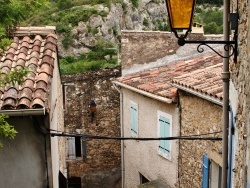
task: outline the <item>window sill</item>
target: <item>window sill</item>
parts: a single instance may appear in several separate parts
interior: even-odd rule
[[[158,150],[158,155],[165,159],[168,159],[166,160],[171,161],[171,152],[169,155],[161,152],[159,151]]]

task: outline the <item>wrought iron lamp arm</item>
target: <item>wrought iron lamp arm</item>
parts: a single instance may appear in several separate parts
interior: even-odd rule
[[[187,32],[183,35],[179,36],[178,35],[176,31],[173,31],[175,35],[178,39],[178,43],[180,46],[184,46],[186,44],[199,44],[197,47],[197,51],[200,53],[204,52],[204,50],[203,46],[207,46],[209,48],[221,57],[224,58],[228,58],[234,55],[236,60],[237,54],[237,35],[235,32],[234,40],[230,41],[202,41],[198,40],[192,41],[193,40],[188,40],[184,39],[187,37],[189,31],[185,31]],[[230,51],[229,56],[224,56],[217,51],[209,45],[212,44],[223,44],[224,46],[224,50],[226,51]]]

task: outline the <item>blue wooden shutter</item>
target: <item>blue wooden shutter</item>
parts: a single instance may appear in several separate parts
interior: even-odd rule
[[[210,163],[209,159],[206,154],[203,154],[203,161],[202,176],[202,188],[209,188],[209,173]]]
[[[170,137],[170,120],[167,118],[161,115],[160,115],[159,119],[160,129],[160,137]],[[160,151],[167,154],[170,154],[170,140],[160,140]]]
[[[164,120],[165,126],[165,130],[164,131],[165,137],[170,137],[170,120],[169,119],[165,117]],[[170,140],[165,140],[165,150],[168,155],[170,152]]]
[[[160,127],[160,137],[165,137],[165,128],[164,117],[160,115],[159,121]],[[159,147],[161,152],[165,153],[165,140],[160,140],[160,146]]]
[[[130,110],[131,112],[131,128],[132,134],[137,134],[137,125],[138,127],[137,122],[137,105],[136,105],[132,103],[131,104]]]

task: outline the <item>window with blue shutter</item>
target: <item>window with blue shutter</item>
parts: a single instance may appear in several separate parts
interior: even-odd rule
[[[159,137],[164,138],[170,137],[172,136],[171,131],[171,123],[172,119],[171,115],[158,111],[158,127]],[[169,140],[160,140],[159,143],[159,154],[167,158],[170,158],[171,150],[171,141]]]
[[[135,103],[131,101],[130,109],[131,115],[131,133],[133,136],[137,136],[138,132],[138,105]]]
[[[203,154],[203,160],[202,175],[202,188],[209,188],[209,175],[210,165],[210,161],[206,154]]]

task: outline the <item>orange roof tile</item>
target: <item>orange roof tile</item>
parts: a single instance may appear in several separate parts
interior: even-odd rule
[[[183,60],[165,65],[163,66],[147,70],[118,78],[117,81],[121,83],[150,93],[156,95],[170,99],[176,96],[177,89],[169,84],[173,78],[192,72],[196,70],[201,70],[205,69],[210,66],[222,64],[222,58],[214,53],[206,53],[192,59],[187,60]],[[207,82],[206,78],[208,79],[212,76],[207,74],[208,75],[199,75],[202,76],[206,76],[201,80]],[[186,77],[186,83],[190,83],[192,78]],[[211,84],[210,86],[205,85],[204,88],[205,90],[206,86],[211,88]],[[208,90],[205,92],[212,92],[212,90]]]
[[[174,78],[172,82],[177,88],[181,87],[183,88],[187,88],[192,91],[195,92],[209,96],[222,101],[222,94],[223,88],[222,84],[223,84],[222,80],[221,75],[223,68],[223,67],[222,63],[219,63],[219,64],[211,66],[191,72],[192,73],[182,75]]]
[[[50,83],[53,71],[56,52],[57,38],[54,33],[53,28],[46,29],[46,27],[42,28],[31,27],[27,29],[21,28],[17,32],[17,37],[15,37],[12,43],[9,48],[1,59],[0,64],[0,69],[2,74],[5,74],[16,68],[22,68],[26,67],[29,68],[30,72],[24,82],[21,86],[7,86],[0,88],[1,93],[0,98],[0,109],[4,110],[8,109],[21,109],[42,108],[48,106],[44,105],[48,103],[48,90],[50,87]],[[39,31],[36,34],[36,29]]]

